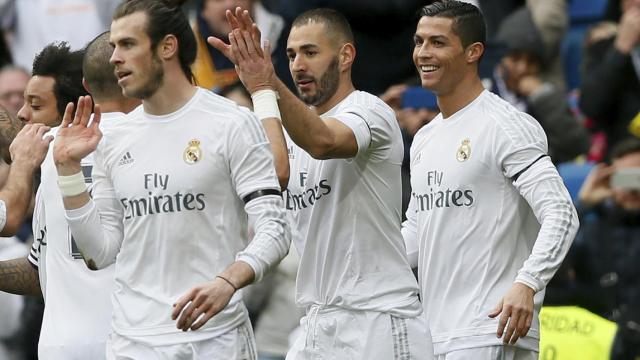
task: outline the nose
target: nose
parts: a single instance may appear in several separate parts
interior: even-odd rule
[[[293,60],[291,64],[291,68],[293,72],[302,72],[306,70],[306,65],[304,61],[300,55],[296,55]]]
[[[415,57],[418,58],[431,58],[432,55],[428,43],[425,41],[419,46],[415,48],[414,53]]]
[[[31,112],[27,103],[25,102],[19,110],[17,116],[20,121],[24,124],[28,123],[31,119]]]
[[[111,56],[109,60],[110,63],[116,65],[122,63],[122,60],[120,55],[120,51],[119,51],[117,46],[116,46],[113,51]]]

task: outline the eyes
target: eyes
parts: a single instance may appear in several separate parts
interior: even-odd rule
[[[444,41],[438,38],[432,38],[430,39],[429,40],[429,44],[434,47],[439,48],[445,46],[446,44]],[[421,38],[415,35],[414,40],[415,47],[419,47],[423,46],[425,41]]]
[[[312,58],[316,56],[319,52],[316,50],[302,50],[300,53],[304,55],[304,56],[308,58]],[[297,54],[293,52],[289,52],[287,55],[290,62],[293,62],[295,59]]]

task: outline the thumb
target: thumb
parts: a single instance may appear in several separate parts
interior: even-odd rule
[[[501,300],[498,304],[488,315],[490,318],[494,318],[499,315],[502,311],[503,305],[503,300]]]
[[[209,36],[207,39],[207,43],[222,53],[228,58],[233,61],[230,50],[230,45],[228,45],[218,38],[217,38],[213,36]]]

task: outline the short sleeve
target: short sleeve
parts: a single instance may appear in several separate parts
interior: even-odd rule
[[[229,134],[227,138],[227,153],[232,181],[238,196],[242,198],[255,191],[267,189],[280,190],[270,146],[263,129],[257,117],[248,111],[242,110],[238,120],[229,124]]]
[[[401,144],[401,137],[394,111],[379,99],[370,94],[370,98],[361,99],[356,103],[350,104],[346,106],[339,112],[328,117],[334,118],[341,122],[350,128],[354,134],[358,147],[358,155],[365,152],[370,153],[373,159],[389,159],[394,137],[394,135]]]

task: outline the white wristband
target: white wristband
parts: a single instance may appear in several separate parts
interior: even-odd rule
[[[58,176],[58,185],[62,196],[67,197],[75,196],[85,192],[87,188],[85,182],[84,174],[81,172],[76,173],[76,174],[68,176]]]
[[[257,116],[261,121],[267,118],[274,118],[281,119],[277,101],[277,95],[275,91],[267,89],[265,90],[261,90],[254,92],[251,96],[253,103],[254,111]]]

